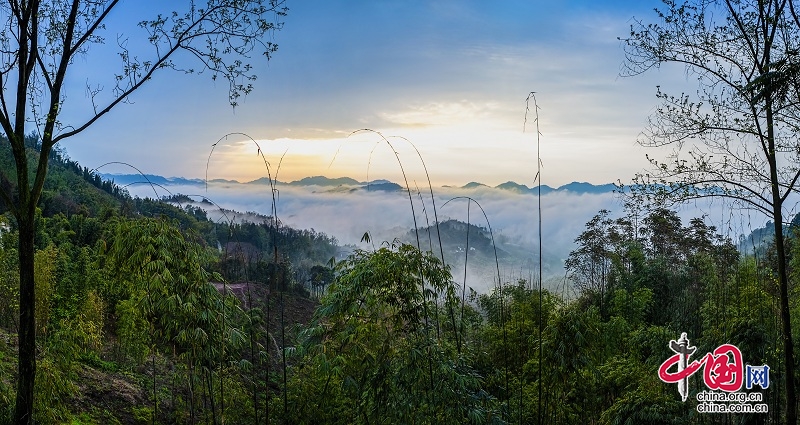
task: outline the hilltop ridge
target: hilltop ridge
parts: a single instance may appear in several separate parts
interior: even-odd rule
[[[404,185],[384,179],[379,179],[368,181],[360,181],[347,176],[337,177],[331,177],[316,175],[287,182],[278,180],[271,182],[277,186],[309,187],[314,186],[345,191],[356,189],[392,191],[404,190]],[[201,186],[207,183],[202,179],[198,179],[179,177],[166,177],[150,174],[107,174],[99,174],[105,179],[111,180],[120,185],[143,184],[151,183],[161,185],[194,185]],[[602,184],[596,184],[575,181],[558,187],[553,187],[546,185],[541,186],[541,195],[555,192],[582,194],[594,194],[609,193],[615,191],[615,185],[610,183]],[[455,186],[445,185],[440,187],[470,190],[501,190],[514,193],[535,195],[539,193],[539,188],[535,186],[529,186],[512,181],[493,186],[474,181],[461,186]],[[217,179],[209,180],[208,184],[240,184],[247,185],[270,184],[269,177],[262,177],[257,179],[244,182],[228,179]]]

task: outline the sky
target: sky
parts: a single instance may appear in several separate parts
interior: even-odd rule
[[[651,152],[635,143],[656,105],[656,84],[679,93],[689,83],[683,69],[665,67],[637,77],[619,77],[625,51],[617,37],[625,36],[635,18],[652,22],[657,1],[546,1],[512,0],[493,2],[465,0],[393,1],[369,0],[287,0],[288,14],[270,39],[280,47],[269,62],[257,57],[253,63],[258,77],[254,90],[234,109],[227,102],[227,85],[206,75],[188,75],[168,70],[160,71],[125,103],[78,136],[65,141],[62,147],[70,157],[91,168],[113,161],[126,161],[146,173],[194,178],[251,180],[267,175],[254,138],[280,180],[289,181],[315,175],[400,181],[404,172],[411,185],[424,186],[428,175],[434,185],[462,185],[473,180],[493,186],[510,180],[532,186],[536,175],[537,141],[535,107],[525,103],[529,92],[536,92],[543,183],[555,187],[577,180],[594,183],[625,182],[647,167],[645,153]],[[123,44],[134,50],[146,47],[134,22],[168,6],[181,10],[181,2],[145,1],[127,4],[114,11],[104,33],[106,42],[74,62],[62,115],[67,124],[91,112],[86,87],[103,88],[107,94],[114,73],[119,69],[118,46]],[[106,165],[100,171],[130,173],[124,165]],[[186,67],[197,66],[187,54],[175,60]]]
[[[289,0],[283,27],[270,38],[280,46],[269,62],[257,62],[255,89],[234,109],[228,105],[227,85],[203,75],[158,74],[129,100],[82,134],[64,143],[69,156],[92,169],[113,161],[126,161],[145,173],[192,178],[254,180],[267,174],[255,143],[267,157],[272,175],[285,182],[309,176],[350,177],[360,180],[387,179],[425,192],[428,175],[440,201],[459,193],[440,185],[460,186],[474,180],[492,186],[511,181],[534,186],[538,142],[541,149],[542,183],[554,188],[577,180],[598,184],[627,181],[648,167],[645,153],[658,157],[667,154],[639,147],[636,142],[657,104],[656,85],[669,94],[693,90],[684,68],[666,66],[636,77],[620,77],[625,55],[621,41],[636,20],[653,21],[658,1],[409,0],[405,1],[357,0]],[[356,243],[366,230],[383,240],[429,218],[421,195],[414,215],[409,214],[407,199],[396,194],[361,193],[342,196],[281,188],[277,214],[284,223],[300,228],[313,228],[338,238],[341,243]],[[135,21],[152,15],[162,2],[125,3],[108,24],[105,44],[76,63],[64,111],[66,121],[86,110],[86,85],[103,88],[119,67],[118,44],[137,48]],[[612,195],[552,195],[543,199],[544,240],[551,256],[563,261],[586,222],[602,208],[620,209]],[[487,191],[477,195],[497,233],[527,248],[536,244],[534,197]],[[221,184],[201,193],[228,209],[269,213],[271,200],[262,187],[241,187]],[[723,233],[734,237],[762,224],[742,215],[730,218],[718,204],[714,208],[687,206],[683,218],[707,215]],[[468,210],[463,203],[441,209],[439,219],[467,219]],[[125,165],[102,166],[102,173],[132,173]],[[525,101],[535,91],[540,136],[537,140],[535,105]],[[148,197],[153,188],[131,186],[131,192]],[[197,187],[169,190],[196,195]],[[192,67],[190,56],[176,58]]]

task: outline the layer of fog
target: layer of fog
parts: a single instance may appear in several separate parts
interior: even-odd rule
[[[350,244],[365,248],[400,237],[416,226],[422,228],[434,224],[434,205],[427,187],[411,193],[411,202],[406,191],[389,192],[372,190],[306,186],[292,186],[280,185],[275,194],[278,216],[283,224],[302,229],[313,229],[335,237],[341,245]],[[434,197],[439,222],[453,219],[492,229],[499,244],[518,247],[520,252],[530,253],[516,270],[501,270],[502,279],[508,281],[535,276],[538,268],[538,205],[536,196],[483,187],[470,189],[452,188],[434,188]],[[574,240],[585,228],[585,224],[602,209],[610,210],[612,218],[624,214],[621,202],[615,193],[581,194],[569,192],[552,192],[541,197],[543,262],[545,266],[545,281],[554,287],[564,277],[563,262],[576,246]],[[268,185],[225,183],[210,183],[207,188],[201,185],[171,185],[155,188],[159,195],[178,194],[190,195],[196,202],[206,198],[222,208],[242,213],[253,212],[265,215],[271,215],[273,198]],[[764,223],[762,216],[728,208],[723,202],[686,205],[678,210],[686,225],[691,217],[705,217],[707,223],[717,226],[722,233],[735,239]],[[195,203],[206,208],[211,219],[219,221],[233,221],[252,220],[252,215],[227,213],[224,217],[216,207]],[[482,277],[479,282],[467,284],[481,293],[487,290],[495,283],[484,277],[498,274],[493,269],[473,272]],[[153,196],[153,188],[146,185],[135,185],[127,188],[135,196]],[[459,267],[453,267],[454,277],[461,280],[463,264]],[[367,231],[372,239],[371,245],[360,242]],[[476,203],[457,197],[471,197]],[[485,219],[480,207],[487,213]]]

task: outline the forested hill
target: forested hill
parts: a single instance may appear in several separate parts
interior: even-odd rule
[[[193,232],[200,241],[213,248],[226,248],[246,246],[257,251],[258,255],[246,259],[248,263],[273,259],[275,245],[279,246],[280,260],[292,261],[293,271],[300,280],[306,282],[310,267],[327,263],[336,253],[336,240],[321,233],[310,230],[298,230],[279,225],[277,232],[272,232],[269,217],[261,217],[258,223],[239,223],[211,222],[202,209],[188,205],[189,198],[178,196],[163,200],[134,198],[122,187],[98,173],[70,159],[64,151],[54,150],[50,155],[48,172],[40,202],[41,216],[47,219],[59,218],[69,220],[74,216],[82,217],[101,227],[113,217],[135,218],[140,217],[164,218],[175,224],[183,231]],[[13,157],[8,143],[1,143],[0,148],[0,166],[13,171]],[[267,279],[257,273],[250,271],[229,276],[232,280]],[[29,149],[38,150],[36,138],[29,137],[27,141]],[[42,248],[50,238],[45,231],[43,241],[36,241]],[[0,213],[8,211],[0,200]],[[158,180],[154,178],[153,183],[158,185]],[[147,180],[141,176],[139,180]]]
[[[209,386],[194,390],[189,383],[202,378],[229,380],[241,390],[244,380],[224,368],[233,359],[265,366],[275,340],[285,347],[295,324],[309,322],[316,302],[308,297],[329,285],[333,274],[329,264],[337,251],[336,240],[319,232],[289,228],[264,216],[260,223],[212,222],[201,208],[151,199],[132,198],[126,190],[71,159],[62,151],[54,151],[49,158],[49,168],[39,206],[35,243],[37,347],[40,354],[36,385],[36,423],[139,423],[155,416],[158,422],[184,423],[201,410],[202,403],[217,401]],[[19,314],[19,265],[16,222],[7,205],[0,204],[0,417],[13,410],[17,341]],[[0,143],[0,165],[6,170],[15,170],[8,143]],[[170,402],[154,400],[147,388],[172,386]],[[29,137],[27,149],[38,150],[36,139]],[[1,183],[14,192],[15,178]],[[238,397],[233,389],[226,397]],[[146,363],[156,367],[145,370]]]
[[[40,203],[40,207],[44,216],[52,216],[58,213],[69,215],[79,213],[86,216],[98,216],[102,211],[118,209],[125,200],[129,198],[124,190],[109,181],[103,179],[96,173],[69,159],[61,150],[54,150],[50,156],[48,172]],[[10,144],[3,140],[0,144],[0,166],[10,174],[15,170]],[[26,140],[29,149],[38,149],[37,139],[29,136]],[[17,181],[11,176],[12,181],[3,183],[14,187]],[[0,201],[0,211],[6,211],[7,207]]]
[[[401,236],[401,241],[415,246],[419,243],[420,249],[431,251],[437,257],[443,257],[445,263],[449,265],[454,276],[479,292],[485,292],[494,286],[498,273],[512,273],[529,275],[531,271],[537,269],[538,253],[530,247],[510,242],[508,235],[492,233],[488,227],[483,227],[452,219],[440,223],[436,226],[422,227],[417,231],[411,230]],[[546,281],[551,276],[558,276],[559,283],[564,279],[563,259],[554,254],[548,246],[543,246],[543,272]],[[465,269],[467,276],[464,280]]]

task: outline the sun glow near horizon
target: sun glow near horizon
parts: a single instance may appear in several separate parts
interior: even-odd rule
[[[359,180],[385,179],[403,184],[403,171],[410,186],[426,187],[429,177],[433,186],[462,185],[474,181],[493,186],[509,181],[531,186],[535,184],[537,153],[536,129],[529,124],[524,134],[521,123],[517,129],[505,129],[479,122],[461,124],[400,127],[385,130],[358,130],[348,133],[337,131],[340,137],[308,138],[283,137],[272,139],[251,139],[247,136],[232,134],[216,145],[209,161],[208,178],[250,181],[269,175],[288,182],[311,176],[350,177]],[[575,181],[575,170],[592,168],[597,176],[591,183],[600,184],[614,182],[621,177],[632,176],[646,165],[644,155],[637,161],[621,164],[612,158],[627,155],[636,148],[630,139],[614,144],[599,139],[587,140],[585,134],[566,133],[544,134],[539,139],[543,169],[542,183],[555,187]],[[305,133],[299,129],[297,136]]]

